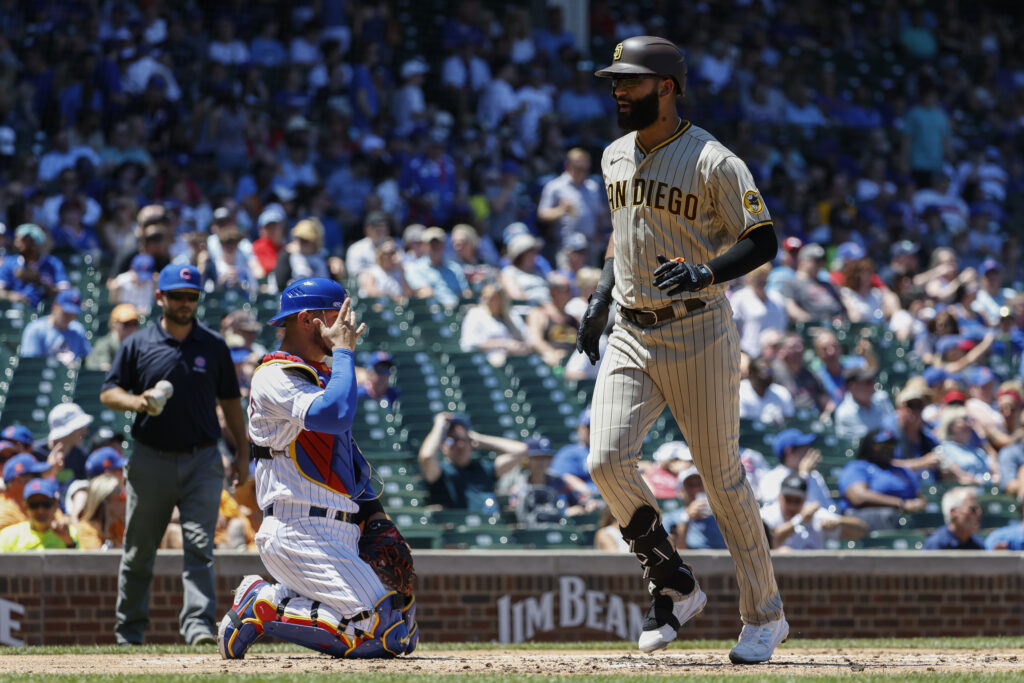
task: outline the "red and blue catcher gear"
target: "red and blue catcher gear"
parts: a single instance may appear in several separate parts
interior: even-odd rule
[[[302,311],[339,309],[347,296],[345,289],[342,285],[328,278],[312,277],[295,281],[287,286],[281,293],[280,311],[267,322],[278,327],[283,326],[285,319]]]
[[[371,483],[371,468],[351,435],[351,426],[356,408],[355,387],[352,364],[346,357],[353,352],[346,349],[335,349],[335,374],[323,363],[311,363],[286,353],[278,352],[266,355],[261,364],[277,364],[286,369],[297,371],[325,390],[313,402],[306,413],[305,428],[289,446],[287,455],[292,459],[300,473],[308,480],[357,502],[375,497]]]

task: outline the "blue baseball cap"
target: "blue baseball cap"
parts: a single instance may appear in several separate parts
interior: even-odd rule
[[[10,441],[14,441],[23,444],[32,445],[34,441],[34,437],[29,429],[22,425],[9,425],[0,432],[0,438]]]
[[[586,236],[580,233],[572,233],[565,238],[562,246],[563,250],[568,252],[577,251],[583,251],[588,249],[589,244]]]
[[[393,366],[394,363],[392,354],[386,351],[378,351],[371,354],[368,365],[373,366],[384,364]]]
[[[146,278],[151,278],[155,267],[155,259],[149,254],[141,253],[135,255],[132,259],[130,265],[131,270]]]
[[[933,388],[943,381],[951,376],[951,375],[941,368],[933,366],[930,366],[923,371],[922,375],[929,386]]]
[[[3,478],[5,483],[11,482],[18,476],[24,474],[40,474],[47,471],[50,467],[48,464],[38,461],[31,453],[21,453],[9,459],[3,466]]]
[[[346,292],[343,286],[337,282],[328,278],[314,277],[295,281],[288,285],[281,293],[280,312],[269,320],[268,324],[279,327],[283,326],[285,319],[302,311],[339,309],[347,296]]]
[[[896,442],[897,440],[896,434],[892,430],[885,428],[876,431],[873,437],[872,441],[877,444],[884,443]]]
[[[586,407],[580,414],[577,422],[577,426],[590,426],[591,422],[591,412],[589,407]]]
[[[93,478],[110,470],[123,468],[127,461],[117,450],[108,446],[94,450],[88,457],[85,464],[86,473],[89,478]]]
[[[237,364],[246,362],[252,353],[251,350],[245,347],[235,347],[230,349],[230,352],[232,363]]]
[[[776,457],[781,461],[784,457],[785,449],[809,445],[815,441],[817,437],[815,434],[804,433],[797,429],[793,428],[789,428],[778,433],[775,437],[772,444],[773,451]]]
[[[55,481],[49,479],[37,478],[28,483],[24,488],[23,499],[27,500],[31,497],[37,495],[41,495],[51,499],[56,499],[58,495],[59,489]]]
[[[554,454],[550,439],[542,436],[532,436],[526,439],[525,443],[527,447],[527,453],[529,457],[540,456],[550,456]]]
[[[178,290],[193,290],[198,292],[202,291],[201,283],[202,279],[198,269],[193,265],[169,264],[161,270],[158,281],[157,289],[162,292]]]
[[[978,271],[983,275],[993,270],[1001,271],[1002,267],[1000,263],[993,258],[989,257],[984,260],[979,267]]]
[[[861,259],[865,257],[866,253],[863,247],[856,243],[847,241],[841,244],[837,247],[836,254],[836,258],[844,262],[848,262]]]
[[[959,335],[946,335],[936,340],[936,352],[942,355],[949,351],[960,347],[960,345],[965,339]]]
[[[461,413],[457,413],[450,419],[449,424],[452,426],[458,425],[464,427],[467,431],[472,430],[470,418],[466,415]]]
[[[78,315],[82,313],[81,302],[81,296],[77,289],[72,288],[61,290],[55,297],[54,303],[59,306],[66,312],[74,315]]]

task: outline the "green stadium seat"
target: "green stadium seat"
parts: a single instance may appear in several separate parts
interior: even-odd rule
[[[877,549],[910,550],[921,549],[928,534],[917,530],[879,530],[872,532],[862,540],[863,547],[867,549]]]
[[[513,535],[513,542],[528,547],[540,549],[549,548],[589,548],[593,546],[593,532],[562,527],[554,527],[550,528],[516,530]]]
[[[515,547],[520,547],[514,540],[514,530],[508,527],[496,528],[481,527],[470,530],[462,531],[445,531],[442,536],[442,547],[449,548],[463,548],[496,549]]]

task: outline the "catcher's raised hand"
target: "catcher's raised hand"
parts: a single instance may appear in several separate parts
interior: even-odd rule
[[[657,257],[660,264],[653,273],[655,279],[653,284],[668,295],[672,296],[685,292],[693,292],[701,290],[713,283],[714,277],[710,269],[704,264],[691,265],[681,258],[670,260],[660,253]]]

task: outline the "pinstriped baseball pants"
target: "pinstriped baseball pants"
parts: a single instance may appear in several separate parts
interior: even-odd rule
[[[643,329],[619,317],[611,335],[597,381],[591,411],[591,451],[587,462],[595,483],[620,525],[626,525],[636,510],[643,505],[659,506],[637,469],[643,439],[667,403],[690,448],[714,514],[735,563],[740,596],[740,614],[745,623],[762,624],[782,616],[782,606],[759,510],[739,457],[739,337],[728,302],[723,295],[710,300],[707,307],[653,328]]]

